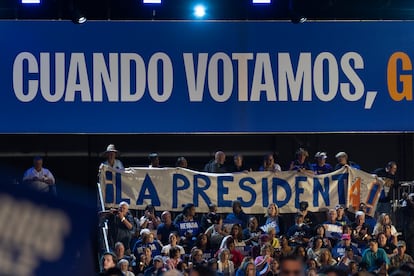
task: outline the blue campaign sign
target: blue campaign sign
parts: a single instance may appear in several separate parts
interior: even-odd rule
[[[414,131],[414,125],[409,120],[414,114],[412,99],[414,40],[414,22],[313,22],[297,25],[286,22],[207,22],[203,21],[159,22],[91,22],[80,26],[64,21],[1,21],[0,80],[2,108],[0,112],[4,120],[0,132],[5,133],[176,133],[199,132],[315,132],[354,131]]]
[[[61,198],[58,199],[23,187],[19,189],[4,185],[0,185],[0,256],[0,275],[95,275],[96,252],[92,249],[96,238],[97,215],[93,205],[87,206]]]

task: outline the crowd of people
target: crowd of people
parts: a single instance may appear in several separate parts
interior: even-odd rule
[[[346,206],[339,205],[327,212],[326,217],[322,219],[309,211],[307,202],[300,202],[298,211],[294,216],[294,222],[291,226],[285,216],[280,214],[277,204],[271,203],[264,214],[249,215],[244,212],[239,201],[232,201],[232,212],[228,214],[219,214],[216,205],[210,204],[208,213],[198,213],[194,204],[188,203],[178,215],[165,210],[156,210],[154,206],[148,204],[145,209],[132,212],[127,202],[121,202],[118,209],[100,213],[100,221],[108,223],[108,239],[110,251],[104,251],[101,245],[101,275],[145,276],[150,275],[227,275],[316,275],[322,273],[328,275],[354,275],[358,273],[369,273],[382,275],[414,272],[414,238],[409,233],[414,230],[414,195],[400,194],[402,204],[407,210],[406,215],[408,219],[401,235],[391,221],[391,206],[390,202],[392,190],[396,191],[398,184],[396,177],[397,163],[391,160],[383,167],[372,171],[385,182],[378,202],[375,218],[367,215],[365,203],[361,203],[359,210],[347,210]],[[295,158],[285,169],[275,161],[275,154],[269,153],[264,155],[262,164],[253,170],[279,172],[284,169],[309,173],[316,175],[330,173],[346,165],[360,170],[359,164],[349,160],[347,153],[339,151],[335,156],[337,163],[333,166],[326,162],[327,156],[326,152],[317,152],[314,156],[314,162],[310,162],[308,151],[300,147],[295,154]],[[43,157],[34,157],[33,166],[24,173],[22,183],[32,189],[45,193],[56,195],[56,183],[52,172],[43,167]],[[226,164],[226,154],[222,151],[217,151],[212,160],[205,164],[203,171],[213,173],[229,173],[250,172],[254,168],[247,167],[241,154],[234,154],[231,164]],[[119,170],[125,170],[123,163],[118,159],[119,153],[114,144],[110,144],[103,153],[106,159],[103,164]],[[152,153],[148,155],[149,168],[161,168],[158,153]],[[175,166],[188,169],[188,163],[186,157],[178,157]],[[138,212],[142,212],[142,216],[137,216]]]
[[[358,210],[348,211],[345,206],[339,205],[328,211],[322,220],[309,211],[307,202],[300,202],[300,207],[294,218],[294,225],[288,225],[276,204],[271,203],[263,215],[249,215],[244,212],[239,201],[232,201],[232,213],[219,215],[216,205],[210,204],[208,213],[198,213],[194,204],[188,203],[178,215],[165,210],[157,210],[151,205],[147,205],[141,216],[133,216],[126,202],[121,202],[118,209],[105,212],[100,217],[109,223],[109,244],[111,251],[102,253],[101,275],[207,275],[319,275],[355,275],[359,273],[385,275],[393,273],[397,275],[409,275],[414,272],[413,249],[412,242],[404,240],[391,221],[390,191],[397,186],[396,174],[397,164],[391,160],[385,167],[374,170],[378,177],[382,177],[385,182],[375,217],[370,217],[366,211],[367,206],[362,202]],[[292,161],[287,169],[317,174],[325,174],[345,166],[360,168],[356,163],[348,160],[348,156],[344,151],[335,154],[338,162],[334,167],[326,163],[327,156],[326,152],[316,152],[314,164],[308,161],[309,155],[307,151],[301,148],[296,153],[296,159]],[[234,155],[232,165],[225,164],[226,157],[224,152],[218,151],[213,159],[205,165],[204,171],[217,173],[232,172],[247,172],[253,169],[244,166],[243,156],[239,154]],[[122,162],[117,159],[118,151],[110,144],[105,152],[106,160],[104,164],[119,169],[124,169]],[[276,163],[274,154],[266,154],[258,170],[278,172],[283,168]],[[153,152],[149,157],[149,167],[160,167],[159,156]],[[405,206],[414,209],[414,199],[408,195],[404,195]],[[186,168],[189,162],[183,157],[179,157],[175,166]]]

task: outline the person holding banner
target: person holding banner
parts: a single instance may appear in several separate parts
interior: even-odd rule
[[[396,192],[398,187],[398,182],[396,173],[397,171],[397,163],[394,161],[389,161],[385,167],[386,168],[380,168],[376,169],[373,173],[384,180],[384,185],[379,199],[377,205],[376,214],[386,213],[390,214],[392,210],[391,205],[393,190]]]
[[[326,163],[327,156],[326,152],[317,152],[315,155],[315,159],[316,163],[311,165],[313,166],[313,169],[316,174],[320,175],[321,174],[326,174],[332,172],[333,170],[332,166],[330,164]]]
[[[259,171],[265,171],[280,172],[282,171],[281,167],[279,164],[275,163],[274,155],[273,153],[269,153],[263,156],[263,165],[259,167]]]
[[[296,152],[295,154],[296,158],[295,160],[291,162],[289,170],[294,170],[302,172],[307,171],[311,173],[314,173],[312,165],[307,161],[307,159],[309,156],[309,155],[308,151],[302,148],[299,148]]]
[[[339,152],[335,155],[335,159],[336,157],[338,162],[336,165],[334,169],[334,170],[338,170],[344,166],[347,165],[351,167],[356,169],[360,169],[360,167],[357,163],[348,160],[348,154],[345,152]]]
[[[150,165],[149,163],[149,168],[160,168],[161,166],[160,167],[160,162],[159,158],[158,153],[154,152],[152,153],[150,153],[148,157],[149,161]]]
[[[103,152],[103,154],[106,159],[107,160],[103,162],[103,164],[115,169],[122,170],[124,170],[124,166],[122,162],[119,160],[115,158],[119,156],[119,151],[116,149],[114,144],[109,144],[105,152]]]
[[[205,172],[214,173],[224,173],[228,172],[227,168],[224,164],[226,159],[226,156],[224,152],[222,151],[217,151],[215,154],[215,158],[205,165],[204,170]]]
[[[242,155],[238,153],[233,156],[233,165],[231,165],[228,171],[231,172],[235,173],[240,172],[247,172],[252,170],[248,168],[244,165],[244,160],[243,155]]]

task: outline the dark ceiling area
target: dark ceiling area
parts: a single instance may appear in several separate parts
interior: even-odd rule
[[[206,15],[204,19],[211,20],[289,20],[298,15],[303,16],[311,20],[414,20],[414,1],[402,0],[271,0],[271,4],[253,4],[251,0],[162,0],[162,4],[144,4],[142,0],[41,0],[41,4],[22,4],[20,0],[1,0],[0,5],[0,19],[71,19],[75,13],[82,13],[90,20],[194,20],[193,9],[196,4],[203,4],[206,8]]]

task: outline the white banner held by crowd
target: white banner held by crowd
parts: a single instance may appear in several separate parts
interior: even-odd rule
[[[122,200],[129,203],[131,209],[143,209],[148,204],[153,204],[158,210],[181,211],[183,206],[188,203],[194,203],[198,212],[207,212],[209,204],[213,203],[217,205],[220,212],[231,212],[231,204],[233,200],[241,201],[243,209],[246,213],[263,213],[270,203],[277,203],[281,213],[292,213],[298,211],[300,201],[308,201],[310,211],[320,211],[340,204],[357,209],[361,201],[367,204],[369,214],[373,215],[383,184],[374,176],[363,171],[345,167],[329,174],[319,175],[289,171],[275,173],[271,172],[225,173],[220,174],[200,172],[181,168],[146,168],[138,167],[128,168],[124,171],[119,171],[103,165],[101,168],[100,181],[103,188],[103,195],[105,207],[117,207]]]

